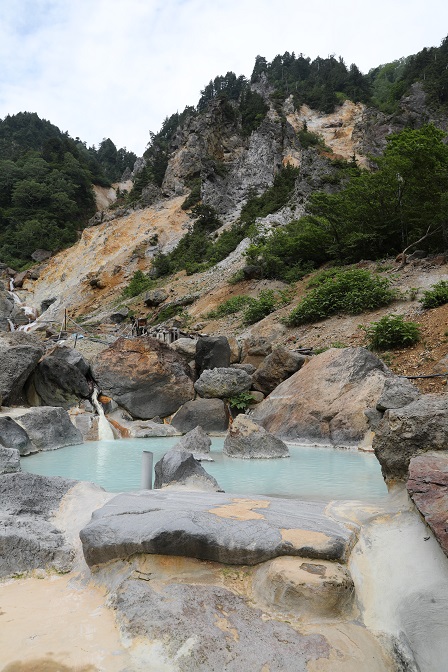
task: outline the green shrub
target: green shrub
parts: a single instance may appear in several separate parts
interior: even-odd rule
[[[448,303],[448,281],[444,281],[442,280],[435,284],[428,290],[424,292],[422,301],[421,301],[423,308],[432,308]]]
[[[251,393],[247,391],[243,391],[232,397],[228,399],[230,407],[235,408],[239,410],[246,410],[250,404],[250,403],[254,401],[254,398]]]
[[[385,350],[411,346],[420,340],[420,328],[417,323],[404,320],[402,316],[396,315],[386,315],[377,322],[370,323],[370,326],[364,328],[369,340],[369,347],[374,350]]]
[[[152,324],[158,324],[166,321],[185,312],[182,306],[172,304],[162,307],[158,313],[151,321]]]
[[[199,178],[191,182],[191,189],[190,193],[186,198],[180,207],[184,210],[190,209],[199,203],[201,199],[201,181]]]
[[[259,295],[258,299],[253,299],[244,311],[243,320],[245,324],[252,324],[259,321],[274,311],[277,306],[277,300],[273,290],[262,290]]]
[[[255,300],[245,295],[237,295],[227,300],[222,303],[214,310],[210,311],[207,315],[207,317],[212,318],[218,318],[230,315],[239,312],[249,304]]]
[[[313,288],[290,314],[286,320],[287,326],[296,326],[317,321],[338,313],[357,314],[389,304],[394,298],[394,293],[390,288],[389,280],[376,276],[365,270],[361,269],[340,270],[334,269],[320,274],[310,284]]]
[[[155,286],[155,281],[144,274],[141,270],[137,270],[134,274],[128,286],[123,290],[122,295],[124,297],[131,298],[137,296],[142,293],[150,289]]]

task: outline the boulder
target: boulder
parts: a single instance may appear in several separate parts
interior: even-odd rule
[[[133,420],[122,410],[118,409],[107,415],[108,421],[118,432],[123,438],[147,438],[173,436],[179,436],[181,433],[174,427],[169,424],[165,424],[155,419],[151,420]]]
[[[194,385],[194,388],[202,398],[221,398],[221,399],[233,397],[241,392],[249,390],[252,384],[252,380],[251,376],[241,369],[229,368],[205,369]]]
[[[433,370],[436,373],[443,374],[448,373],[448,355],[446,355],[441,359],[434,365]]]
[[[197,426],[182,437],[178,443],[173,448],[173,450],[181,450],[195,454],[199,454],[202,455],[210,452],[211,440],[205,431],[199,426]]]
[[[0,282],[0,331],[4,331],[6,332],[10,330],[10,326],[8,321],[12,314],[14,307],[14,300],[8,292],[4,287],[3,283]]]
[[[51,251],[42,249],[36,249],[31,255],[31,257],[34,261],[39,262],[45,261],[51,257],[52,253]]]
[[[387,410],[377,428],[373,443],[375,454],[381,465],[383,475],[386,480],[402,480],[407,478],[410,459],[428,451],[448,451],[448,398],[427,394],[401,408]]]
[[[181,407],[173,417],[170,424],[181,432],[186,432],[190,431],[199,425],[203,428],[205,432],[223,432],[227,430],[229,421],[224,402],[220,399],[205,399],[199,398],[188,402]]]
[[[19,451],[19,455],[27,455],[35,451],[27,432],[9,416],[2,416],[0,419],[0,444],[8,448]]]
[[[91,521],[80,533],[85,559],[89,566],[129,557],[139,553],[188,557],[234,565],[254,565],[281,556],[296,556],[342,562],[349,554],[357,535],[356,527],[351,523],[345,525],[331,516],[326,502],[293,500],[260,496],[253,498],[213,492],[167,491],[163,489],[117,495],[101,508],[93,512]]]
[[[62,532],[56,528],[51,521],[67,492],[75,485],[76,481],[55,477],[50,478],[21,472],[3,475],[0,479],[0,578],[39,568],[55,570],[59,572],[66,572],[70,570],[74,557],[73,549],[68,545]]]
[[[163,289],[157,289],[149,291],[145,294],[144,301],[145,305],[149,307],[155,307],[159,305],[165,301],[168,297],[168,293]]]
[[[155,477],[154,484],[154,488],[158,489],[170,486],[177,489],[223,492],[215,479],[206,472],[197,459],[188,451],[172,449],[165,454],[162,459],[157,462],[154,468]]]
[[[26,392],[28,401],[31,405],[58,406],[67,409],[77,404],[83,398],[89,398],[91,391],[86,375],[89,370],[89,365],[79,352],[70,348],[58,347],[41,359],[28,381]]]
[[[3,405],[12,405],[17,404],[23,399],[23,388],[28,378],[40,359],[44,353],[44,349],[40,342],[33,336],[22,332],[14,332],[0,335],[0,359],[1,363],[0,372],[0,396],[3,400]]]
[[[314,357],[302,368],[281,384],[251,412],[251,418],[271,433],[289,440],[324,443],[339,445],[356,445],[362,442],[369,431],[368,421],[364,413],[366,409],[375,406],[384,386],[385,379],[392,375],[380,359],[364,348],[346,348],[344,349],[330,349]]]
[[[174,341],[170,344],[170,348],[181,354],[186,356],[190,360],[194,360],[196,351],[196,341],[191,338],[179,338],[178,340]]]
[[[28,453],[22,451],[21,455],[42,451],[53,450],[67,446],[81,444],[83,443],[83,438],[81,433],[71,422],[67,411],[59,407],[40,407],[30,409],[25,413],[16,417],[15,420],[26,432],[30,438],[32,444]]]
[[[264,360],[253,375],[253,385],[254,389],[268,395],[281,383],[301,368],[308,358],[283,347],[278,347],[269,355]]]
[[[0,445],[0,475],[17,472],[21,470],[20,463],[20,455],[18,450],[12,448],[8,448]]]
[[[289,450],[285,443],[271,434],[255,423],[247,416],[239,414],[229,428],[227,435],[225,439],[223,452],[226,456],[248,459],[261,459],[287,457],[290,456]]]
[[[204,370],[218,368],[226,368],[230,366],[230,358],[231,354],[229,342],[225,336],[210,337],[202,337],[198,339],[196,346],[196,352],[195,359],[197,376],[200,376]]]
[[[439,453],[431,451],[421,455],[411,458],[409,466],[409,477],[407,483],[407,490],[417,508],[434,534],[444,552],[448,557],[448,527],[447,523],[448,501],[448,453]]]
[[[121,338],[98,355],[92,364],[92,373],[103,393],[112,398],[135,418],[142,419],[150,419],[156,416],[165,417],[177,411],[180,406],[194,397],[194,389],[190,370],[182,357],[156,339],[149,337],[138,339],[127,339]]]
[[[317,562],[299,558],[285,557],[280,557],[263,564],[256,572],[253,578],[253,590],[258,602],[266,606],[303,618],[334,618],[350,614],[353,604],[355,592],[353,581],[347,569],[340,564],[321,560]]]
[[[127,307],[123,307],[119,309],[110,314],[109,318],[112,323],[116,324],[120,324],[125,321],[128,316],[129,312],[129,310]]]
[[[234,363],[236,364],[231,364],[231,368],[234,368],[246,371],[249,375],[253,375],[257,369],[256,368],[256,367],[251,364],[250,364]]]
[[[377,402],[376,407],[377,410],[382,412],[388,409],[401,408],[414,401],[420,396],[419,390],[409,381],[405,378],[395,376],[387,379],[386,378],[383,390]]]
[[[257,368],[272,351],[272,345],[266,338],[262,337],[251,336],[242,341],[240,362],[246,364],[251,364]]]
[[[51,305],[57,301],[57,298],[55,297],[50,297],[52,298],[44,299],[41,303],[41,311],[42,313],[46,311]]]

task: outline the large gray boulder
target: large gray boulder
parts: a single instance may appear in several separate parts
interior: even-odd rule
[[[248,391],[251,387],[252,383],[252,377],[243,370],[232,368],[216,368],[204,370],[199,379],[195,382],[194,387],[198,394],[204,398],[230,398],[244,391]]]
[[[225,336],[200,337],[196,345],[196,354],[195,358],[197,375],[200,376],[205,369],[226,368],[230,366],[231,352],[229,342]]]
[[[199,425],[207,432],[223,432],[227,429],[229,420],[224,403],[221,399],[206,399],[198,398],[183,405],[172,418],[171,425],[182,432],[186,432],[190,431]]]
[[[154,469],[155,475],[154,488],[157,489],[169,486],[176,489],[222,492],[222,490],[216,480],[206,472],[199,462],[194,457],[191,453],[183,450],[170,449],[156,464]]]
[[[150,419],[156,416],[166,417],[178,410],[181,405],[194,398],[194,390],[190,370],[182,357],[154,338],[146,337],[137,339],[119,339],[111,346],[100,353],[92,364],[92,373],[103,393],[113,399],[135,418]]]
[[[251,414],[252,419],[273,434],[287,440],[324,443],[339,445],[357,445],[364,442],[370,431],[365,409],[375,407],[384,387],[385,379],[393,375],[379,358],[364,348],[346,348],[344,349],[331,349],[314,357],[303,367],[280,385],[263,401],[255,407]]]
[[[90,397],[91,389],[86,376],[90,368],[88,363],[79,352],[70,348],[58,347],[42,358],[30,378],[27,385],[27,397],[29,404],[37,406],[60,406],[66,409],[78,404],[81,399]]]
[[[11,449],[18,450],[20,455],[27,455],[35,451],[30,438],[25,430],[9,416],[2,416],[0,419],[0,444]]]
[[[381,465],[383,475],[386,480],[402,480],[407,478],[410,459],[429,451],[448,451],[448,398],[429,394],[422,396],[408,405],[401,408],[387,410],[377,428],[373,443],[375,454]]]
[[[162,489],[117,495],[102,508],[93,512],[91,521],[80,533],[85,559],[89,566],[126,558],[138,553],[190,557],[234,565],[246,564],[253,565],[283,555],[342,561],[347,557],[356,537],[355,528],[334,519],[327,511],[327,502],[300,501],[259,496],[254,499],[213,492],[204,493]]]
[[[53,569],[59,572],[69,571],[74,557],[73,549],[68,545],[61,531],[57,529],[51,521],[60,505],[62,499],[71,487],[75,485],[76,481],[54,477],[52,478],[25,473],[6,474],[0,478],[0,578],[38,568]]]
[[[394,376],[385,380],[383,390],[377,402],[376,407],[377,410],[383,412],[389,409],[401,408],[416,400],[420,395],[419,391],[408,379]]]
[[[23,398],[23,388],[28,378],[40,359],[44,353],[44,349],[40,342],[34,337],[23,332],[12,332],[0,334],[0,359],[1,363],[0,372],[0,398],[3,399],[3,405],[11,405],[18,404]]]
[[[31,445],[28,452],[22,452],[21,455],[42,451],[53,450],[67,446],[81,444],[83,443],[83,437],[81,432],[71,423],[69,415],[63,408],[57,407],[39,407],[30,409],[25,413],[15,417],[15,421],[26,431],[31,441]]]
[[[285,443],[255,423],[247,416],[239,414],[229,428],[227,435],[225,439],[223,453],[230,457],[249,459],[263,459],[289,457],[290,455],[289,450]]]
[[[17,472],[21,470],[20,463],[20,455],[18,450],[11,448],[7,448],[1,445],[0,446],[0,475]]]
[[[172,449],[181,450],[195,454],[205,454],[210,452],[211,440],[207,433],[199,425],[182,437],[179,441]]]
[[[268,395],[281,383],[301,368],[308,358],[302,355],[282,347],[278,347],[271,353],[264,360],[253,375],[253,385],[254,389]]]

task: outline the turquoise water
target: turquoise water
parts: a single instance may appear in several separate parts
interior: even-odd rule
[[[290,446],[291,458],[259,460],[249,460],[230,458],[222,455],[223,438],[212,438],[211,456],[216,462],[203,462],[202,466],[214,477],[226,492],[246,494],[260,494],[289,497],[321,499],[368,499],[382,497],[388,493],[382,477],[379,464],[373,454],[324,447]],[[151,450],[154,454],[154,464],[178,441],[179,437],[168,438],[123,440],[90,442],[84,444],[36,454],[20,459],[23,471],[50,476],[58,476],[94,482],[111,492],[140,490],[142,450]]]

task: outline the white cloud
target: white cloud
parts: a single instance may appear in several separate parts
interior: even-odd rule
[[[111,137],[117,146],[126,146],[141,155],[149,138],[148,130],[158,131],[165,116],[197,102],[201,88],[212,78],[229,70],[250,76],[256,54],[264,55],[269,61],[278,53],[293,51],[315,58],[333,53],[342,56],[347,64],[355,61],[364,73],[372,67],[418,51],[425,46],[438,45],[445,36],[448,16],[448,5],[440,0],[429,0],[423,5],[420,0],[370,1],[284,0],[168,0],[17,0],[14,4],[2,2],[0,9],[0,117],[25,110],[34,112],[90,144],[98,144],[103,137]]]

